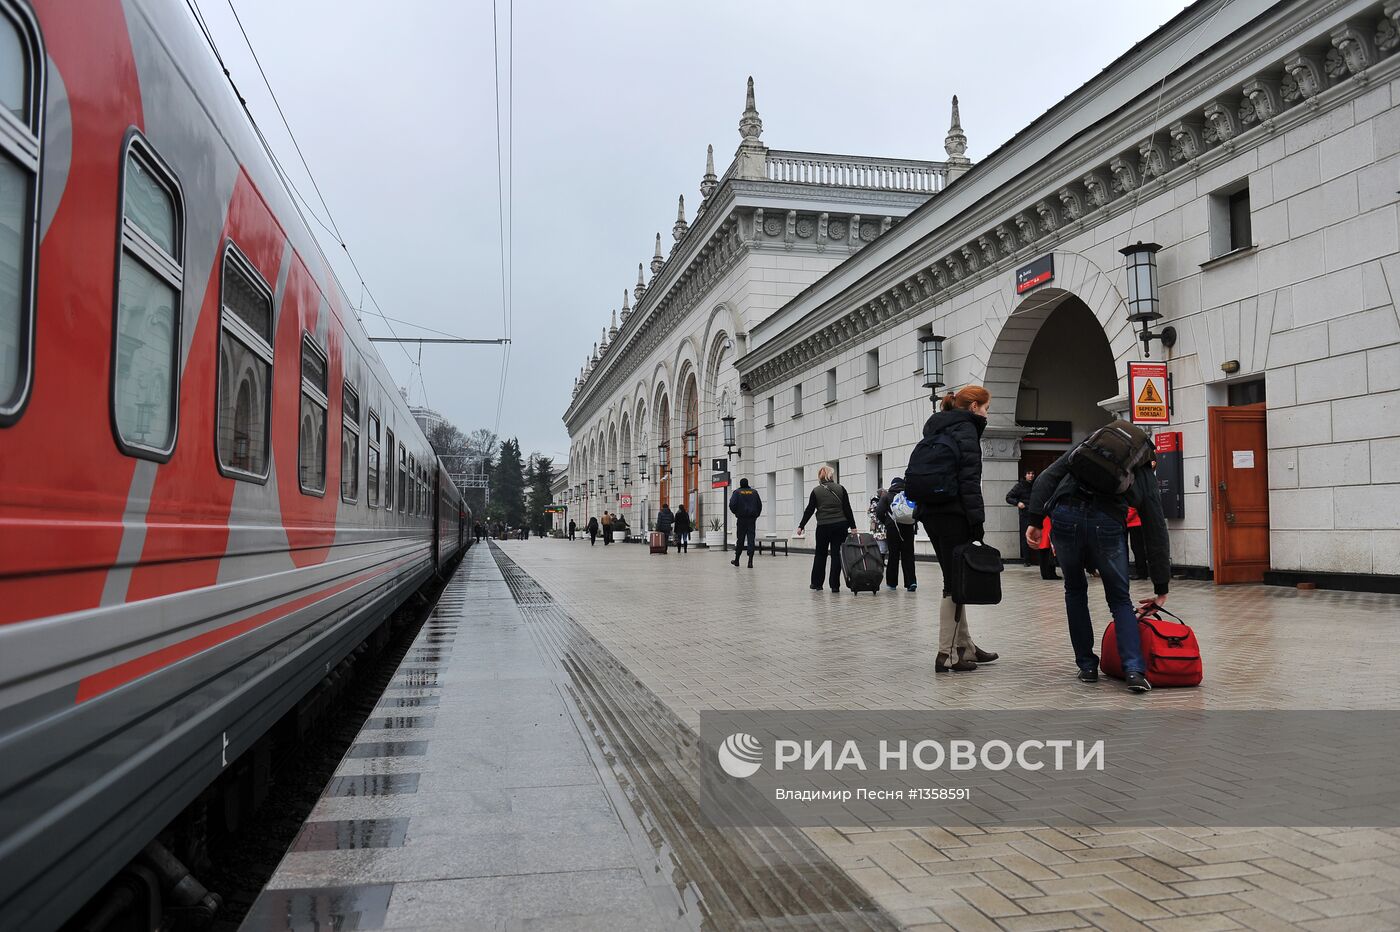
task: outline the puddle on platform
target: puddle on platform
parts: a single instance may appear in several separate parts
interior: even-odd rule
[[[433,695],[423,695],[421,696],[405,696],[381,698],[376,706],[382,707],[405,708],[422,708],[437,707],[440,702],[440,697]]]
[[[381,718],[371,718],[365,722],[365,729],[386,730],[409,729],[430,728],[435,726],[435,719],[431,716],[388,716]]]
[[[365,742],[352,745],[346,755],[346,759],[385,758],[415,756],[421,756],[427,753],[428,741],[414,741]]]
[[[329,783],[323,795],[329,797],[375,797],[413,794],[418,792],[421,773],[395,773],[393,774],[367,774],[335,777]]]
[[[334,930],[338,931],[380,929],[384,925],[393,884],[319,888],[266,890],[262,892],[245,918],[241,928],[249,930],[299,930]]]
[[[405,842],[409,818],[387,818],[383,819],[372,819],[317,821],[306,822],[291,846],[291,850],[300,852],[376,848],[401,847]]]

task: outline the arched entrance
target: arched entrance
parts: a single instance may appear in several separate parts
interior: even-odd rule
[[[1108,415],[1098,404],[1118,394],[1118,375],[1112,348],[1097,318],[1080,298],[1068,292],[1060,292],[1027,311],[1043,318],[1031,341],[1020,370],[1015,406],[1015,423],[1033,430],[1022,439],[1019,473],[1031,469],[1040,472],[1076,442],[1107,422]]]

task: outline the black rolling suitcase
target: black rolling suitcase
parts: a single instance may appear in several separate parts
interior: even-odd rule
[[[973,541],[954,547],[951,571],[952,578],[946,583],[954,603],[962,605],[998,605],[1002,597],[1000,581],[1003,565],[1000,551],[980,541]]]
[[[884,561],[877,541],[873,534],[865,533],[851,533],[841,544],[840,552],[844,577],[846,585],[852,592],[868,591],[872,593],[878,593],[884,574]]]

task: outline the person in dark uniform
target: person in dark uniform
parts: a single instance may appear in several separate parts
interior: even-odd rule
[[[736,518],[736,532],[735,555],[731,562],[735,567],[739,566],[740,555],[747,541],[748,555],[748,568],[753,568],[753,559],[756,542],[756,523],[762,511],[762,501],[756,490],[752,489],[747,478],[742,478],[738,489],[732,494],[729,504],[729,508]]]
[[[1033,522],[1027,508],[1036,474],[1034,470],[1028,468],[1024,473],[1022,479],[1015,484],[1005,497],[1006,503],[1018,508],[1020,548],[1021,557],[1024,565],[1029,566],[1038,561],[1026,538],[1026,530]]]

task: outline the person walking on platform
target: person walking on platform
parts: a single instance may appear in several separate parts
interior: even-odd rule
[[[668,505],[663,504],[660,509],[657,517],[654,530],[662,535],[664,540],[669,541],[674,527],[674,515]]]
[[[1045,470],[1035,483],[1028,509],[1034,517],[1050,514],[1053,522],[1052,540],[1064,577],[1067,620],[1081,683],[1096,683],[1100,658],[1094,653],[1094,633],[1088,604],[1086,568],[1090,560],[1100,569],[1105,598],[1114,620],[1118,649],[1128,689],[1143,694],[1152,688],[1145,676],[1137,616],[1130,591],[1126,520],[1129,506],[1138,510],[1143,526],[1155,596],[1139,601],[1144,609],[1166,604],[1170,580],[1170,544],[1157,481],[1150,465],[1155,451],[1149,436],[1135,425],[1119,420],[1099,429]],[[1026,533],[1031,544],[1039,544],[1039,531],[1034,526]]]
[[[1000,655],[980,649],[974,642],[967,623],[966,606],[954,603],[949,586],[954,564],[954,548],[984,538],[985,507],[981,487],[982,465],[981,435],[985,429],[992,396],[983,385],[968,385],[943,397],[940,410],[930,417],[922,429],[925,440],[916,447],[906,474],[911,496],[919,505],[919,514],[936,554],[943,575],[943,598],[940,604],[940,630],[935,672],[975,670],[979,663],[991,663]],[[942,501],[920,501],[921,490],[913,475],[934,477],[934,485],[956,488],[956,494]],[[939,477],[940,469],[950,474]]]
[[[815,591],[821,590],[824,575],[828,578],[831,591],[836,592],[840,590],[841,568],[840,546],[849,531],[855,531],[857,527],[846,489],[836,481],[834,468],[824,464],[818,471],[818,483],[809,495],[809,501],[797,529],[798,537],[804,534],[806,525],[815,513],[817,519],[815,546],[810,588]],[[829,574],[826,567],[828,554],[830,558]]]
[[[677,553],[688,552],[688,543],[693,528],[691,518],[683,503],[677,506],[674,516],[674,526],[677,545]]]
[[[748,478],[741,478],[739,487],[730,497],[729,508],[736,518],[735,558],[730,562],[738,568],[741,551],[747,541],[748,555],[748,568],[753,568],[753,559],[756,542],[756,523],[762,512],[762,503],[759,494],[750,487]]]
[[[884,530],[887,544],[886,585],[889,590],[896,590],[901,566],[907,591],[916,592],[915,561],[916,515],[904,494],[906,486],[902,477],[895,477],[876,505],[875,518]]]
[[[597,516],[590,516],[587,527],[590,542],[590,546],[595,545],[599,534],[600,528]]]
[[[605,511],[601,522],[604,545],[607,546],[613,542],[613,519],[610,512]]]
[[[577,525],[575,519],[570,519],[568,523],[568,539],[571,541],[576,539],[576,535]]]
[[[1027,507],[1036,474],[1034,470],[1028,468],[1020,479],[1006,495],[1005,501],[1018,509],[1020,545],[1020,551],[1023,565],[1029,566],[1038,561],[1038,557],[1033,556],[1033,551],[1025,536],[1025,532],[1032,523]]]

